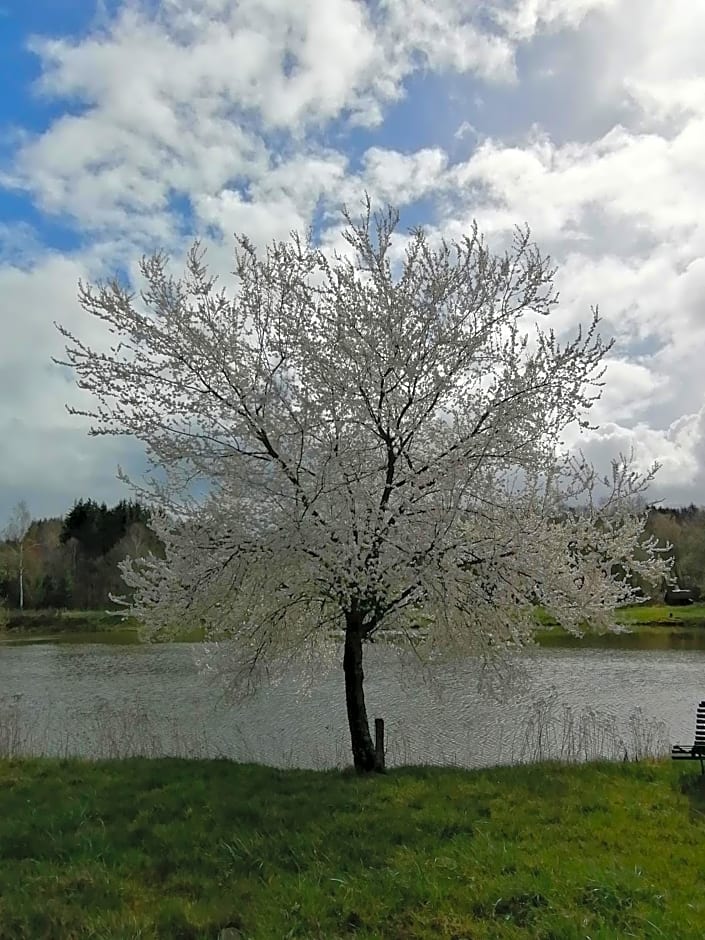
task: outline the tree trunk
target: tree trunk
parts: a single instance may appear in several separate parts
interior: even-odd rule
[[[370,772],[376,769],[375,750],[370,734],[363,689],[364,674],[362,666],[362,645],[361,626],[354,614],[346,615],[345,649],[343,663],[345,678],[346,700],[347,712],[355,771],[361,773]]]

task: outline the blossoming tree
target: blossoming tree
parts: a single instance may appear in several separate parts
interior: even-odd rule
[[[330,640],[331,626],[342,630],[345,692],[354,766],[361,771],[375,769],[375,754],[363,697],[363,645],[388,628],[429,647],[481,653],[530,638],[537,604],[574,632],[585,623],[608,625],[614,608],[636,598],[633,576],[656,582],[669,572],[655,541],[644,540],[638,498],[653,474],[638,475],[623,456],[614,462],[611,478],[600,478],[584,460],[562,451],[562,432],[575,421],[586,425],[586,413],[600,393],[606,345],[597,336],[597,310],[588,329],[564,344],[539,325],[556,304],[552,268],[520,229],[502,257],[491,254],[475,227],[463,241],[432,246],[422,229],[412,230],[397,264],[392,256],[398,215],[392,208],[372,214],[369,201],[359,221],[345,211],[347,252],[331,256],[296,234],[259,254],[245,236],[237,239],[234,292],[217,289],[197,243],[191,250],[183,278],[174,278],[162,253],[141,261],[145,289],[139,299],[117,281],[79,288],[80,303],[119,339],[109,352],[97,352],[61,326],[69,364],[95,401],[92,434],[131,434],[145,443],[151,463],[161,473],[137,488],[158,510],[153,523],[166,546],[165,557],[125,562],[122,574],[134,591],[133,609],[151,635],[199,622],[219,645],[234,679],[245,684],[275,659]]]

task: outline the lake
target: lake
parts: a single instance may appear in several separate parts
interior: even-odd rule
[[[147,645],[95,642],[34,642],[0,645],[0,752],[97,757],[133,754],[223,757],[287,767],[331,767],[351,764],[345,712],[341,648],[331,648],[332,662],[309,676],[303,671],[287,674],[278,684],[261,688],[254,696],[238,704],[223,698],[222,688],[199,669],[196,660],[203,647],[194,643]],[[456,764],[471,767],[547,757],[622,757],[662,751],[673,741],[692,744],[696,703],[705,697],[705,653],[704,649],[556,648],[535,648],[515,657],[508,674],[493,680],[473,657],[421,670],[414,654],[378,643],[366,648],[366,694],[370,724],[376,716],[385,718],[389,765],[416,763]]]

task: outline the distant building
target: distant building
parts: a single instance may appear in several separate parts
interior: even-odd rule
[[[693,603],[692,592],[686,589],[668,589],[665,594],[665,603],[669,605],[685,605]]]

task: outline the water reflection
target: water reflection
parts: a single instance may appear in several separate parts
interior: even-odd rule
[[[654,626],[640,632],[627,632],[598,634],[590,633],[578,637],[560,632],[553,633],[548,631],[541,633],[538,643],[541,648],[556,649],[672,650],[705,650],[705,625],[685,625],[681,628]],[[100,631],[81,632],[75,631],[42,634],[12,631],[0,632],[0,647],[42,644],[74,645],[129,646],[141,645],[138,630],[131,628]],[[192,643],[195,637],[184,636],[171,642],[182,643]]]
[[[544,634],[541,638],[540,645],[545,648],[637,650],[698,650],[705,651],[705,629],[701,627],[685,627],[681,629],[654,627],[640,633],[621,633],[587,634],[582,637],[576,637],[564,634]]]
[[[78,645],[87,644],[94,644],[112,646],[137,645],[141,643],[137,630],[128,628],[111,630],[83,632],[75,631],[68,631],[42,634],[31,632],[9,631],[0,634],[0,646],[10,646],[44,644]]]

